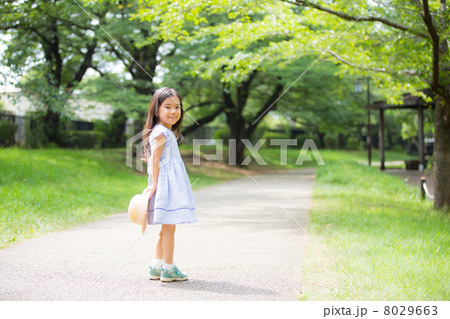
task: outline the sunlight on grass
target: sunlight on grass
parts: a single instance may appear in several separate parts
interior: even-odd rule
[[[91,222],[112,214],[127,211],[129,201],[133,195],[140,192],[147,187],[148,177],[147,172],[140,172],[125,165],[125,149],[80,150],[62,149],[29,149],[8,148],[0,150],[0,195],[2,200],[0,208],[1,229],[0,234],[0,247],[49,232],[64,229],[74,225]],[[195,167],[187,165],[191,184],[199,177],[199,181],[192,186],[194,190],[222,181],[230,180],[244,175],[216,168]]]
[[[420,200],[418,190],[406,184],[398,177],[383,173],[376,168],[363,166],[354,162],[335,160],[341,156],[336,154],[334,159],[318,169],[313,200],[313,208],[310,213],[310,231],[327,253],[323,252],[312,240],[308,244],[306,252],[302,300],[449,300],[449,237],[448,216],[433,210],[431,202]],[[327,254],[335,258],[337,265]]]

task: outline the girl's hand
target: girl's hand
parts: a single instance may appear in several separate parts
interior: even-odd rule
[[[156,191],[156,187],[150,186],[149,186],[142,192],[148,194],[150,198],[151,197],[152,197]]]

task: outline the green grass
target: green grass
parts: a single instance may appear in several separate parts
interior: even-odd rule
[[[418,190],[406,184],[399,177],[381,173],[378,168],[364,166],[347,157],[349,153],[335,152],[325,153],[324,157],[327,164],[318,168],[313,197],[313,207],[310,213],[309,230],[312,236],[307,245],[303,277],[303,294],[300,300],[449,300],[450,284],[449,255],[449,240],[450,236],[448,215],[433,210],[431,201],[421,201]]]
[[[280,160],[282,157],[282,152],[279,147],[261,147],[258,151],[265,164],[259,166],[253,157],[248,167],[254,168],[258,166],[267,168],[268,169],[294,169],[300,167],[296,163],[300,156],[301,148],[293,146],[288,146],[286,154],[287,163],[284,165],[280,165]],[[324,149],[319,149],[319,153],[324,160],[348,160],[355,161],[361,164],[366,164],[368,160],[367,150],[352,150],[340,151]],[[409,159],[418,159],[418,156],[405,154],[401,152],[387,151],[385,154],[385,162],[397,161],[401,161]],[[316,158],[313,153],[309,150],[307,154],[310,155],[310,159],[305,159],[300,166],[303,167],[310,167],[317,166]],[[200,151],[205,154],[216,154],[216,147],[209,145],[202,145]],[[372,163],[379,162],[379,151],[375,149],[372,149]],[[228,161],[228,146],[223,146],[223,160],[224,162]],[[191,146],[182,144],[180,148],[186,151],[192,151]],[[250,155],[249,151],[245,149],[245,155]],[[395,167],[399,165],[391,165],[388,167]],[[205,157],[201,157],[201,161],[203,161]],[[403,163],[398,167],[404,167]],[[430,164],[433,160],[429,160]]]
[[[115,213],[127,211],[130,198],[147,187],[148,175],[125,165],[125,149],[83,150],[57,149],[30,149],[9,148],[0,150],[0,196],[1,200],[0,211],[0,248],[22,240],[53,231],[65,229],[71,226],[90,222]],[[203,168],[186,165],[192,184],[198,177],[199,179],[193,186],[193,190],[223,181],[245,175],[234,172],[228,172],[218,168]]]
[[[245,156],[250,156],[251,160],[247,167],[251,169],[265,169],[269,170],[276,169],[293,169],[301,167],[295,164],[300,154],[300,150],[290,145],[287,149],[286,155],[283,155],[279,147],[268,148],[263,147],[258,150],[262,160],[263,161],[261,165],[256,161],[247,149],[245,151]],[[202,145],[200,151],[204,154],[216,154],[216,146]],[[311,156],[310,160],[305,160],[301,166],[302,167],[307,167],[316,166],[316,161],[312,152],[308,152]],[[224,145],[222,160],[223,163],[228,163],[228,147]],[[183,145],[179,148],[192,152],[192,148],[188,145]],[[286,164],[280,164],[281,159],[285,156],[286,158]],[[201,162],[206,161],[206,159],[201,155]]]
[[[398,177],[382,173],[378,168],[364,166],[367,155],[362,151],[341,151],[319,150],[326,164],[318,167],[309,227],[312,237],[307,244],[303,270],[303,300],[449,300],[449,237],[448,216],[433,210],[431,201],[420,201],[418,190],[407,185]],[[0,150],[0,218],[1,222],[0,239],[1,247],[38,235],[93,221],[112,214],[126,211],[130,197],[147,187],[147,175],[125,165],[125,149],[89,150],[47,149],[29,150],[9,148]],[[202,166],[193,166],[186,159],[185,163],[192,183],[199,178],[194,185],[195,189],[223,181],[244,176],[242,172],[219,165],[202,162]],[[299,168],[294,164],[299,154],[299,149],[288,149],[288,165],[279,165],[280,150],[264,148],[260,152],[269,169]],[[386,161],[408,158],[403,154],[387,152]],[[190,147],[183,145],[181,150],[188,160],[190,156]],[[306,161],[302,167],[317,166],[314,161]],[[206,147],[204,152],[212,152],[214,148]],[[252,159],[250,167],[257,167]]]

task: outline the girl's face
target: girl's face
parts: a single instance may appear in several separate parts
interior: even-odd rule
[[[160,123],[170,129],[181,117],[181,104],[179,99],[176,95],[165,99],[159,108],[158,118]]]

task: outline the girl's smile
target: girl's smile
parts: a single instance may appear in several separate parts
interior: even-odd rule
[[[159,120],[161,124],[171,129],[172,125],[174,125],[180,119],[181,115],[181,111],[180,100],[175,95],[164,100],[162,104],[159,109]]]

